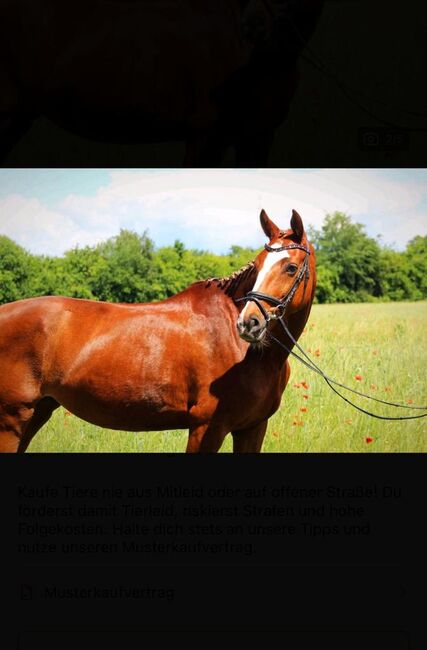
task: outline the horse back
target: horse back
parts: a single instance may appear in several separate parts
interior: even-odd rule
[[[137,305],[109,303],[61,297],[41,297],[18,301],[0,306],[0,353],[3,364],[23,363],[47,385],[70,382],[77,382],[90,374],[95,377],[108,376],[114,371],[115,377],[132,377],[135,383],[152,382],[161,375],[164,385],[172,381],[174,374],[181,372],[183,385],[189,376],[196,377],[207,367],[213,372],[214,359],[220,358],[224,364],[224,358],[239,352],[230,348],[229,317],[220,301],[213,299],[208,306],[190,289],[165,301]]]

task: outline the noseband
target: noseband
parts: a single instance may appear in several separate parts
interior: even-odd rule
[[[296,244],[292,244],[275,248],[265,244],[264,248],[271,253],[285,251],[283,250],[298,249],[303,250],[306,254],[302,265],[295,279],[293,284],[287,293],[280,299],[278,299],[271,295],[256,291],[250,291],[242,298],[237,299],[236,302],[243,300],[249,301],[253,301],[261,312],[266,322],[280,318],[284,315],[287,307],[292,300],[303,278],[305,287],[309,277],[309,260],[310,250],[302,245]],[[268,312],[264,307],[260,301],[264,301],[276,306],[272,312]]]

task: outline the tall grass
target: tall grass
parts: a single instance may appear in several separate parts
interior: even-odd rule
[[[410,400],[416,405],[427,405],[426,377],[427,357],[427,302],[411,303],[315,305],[305,331],[299,341],[326,373],[349,386],[385,400],[406,403]],[[427,452],[427,419],[391,422],[374,419],[355,410],[333,393],[322,378],[309,371],[296,360],[291,359],[291,379],[283,396],[281,408],[270,420],[263,448],[265,452]],[[28,450],[32,452],[181,452],[186,448],[187,431],[146,432],[142,433],[119,432],[99,428],[69,415],[61,408],[56,411],[51,419],[35,437]],[[353,395],[355,403],[378,414],[387,415],[416,414],[420,412],[392,408]],[[231,436],[227,436],[221,451],[231,451]]]

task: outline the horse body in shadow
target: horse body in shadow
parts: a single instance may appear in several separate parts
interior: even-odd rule
[[[237,164],[266,164],[274,132],[285,118],[297,84],[297,57],[318,22],[323,2],[319,0],[305,0],[299,3],[276,0],[220,0],[214,3],[193,2],[189,0],[128,0],[124,2],[109,0],[68,0],[59,3],[54,0],[4,0],[0,6],[0,83],[2,90],[0,105],[1,155],[5,156],[38,116],[45,116],[60,127],[91,140],[122,143],[186,141],[185,165],[196,166],[220,164],[228,147],[235,147]]]

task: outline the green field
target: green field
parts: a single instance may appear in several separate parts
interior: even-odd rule
[[[315,360],[326,373],[349,386],[385,400],[422,405],[427,403],[427,302],[407,303],[314,305],[309,322],[300,342],[307,351],[311,350]],[[290,381],[283,397],[281,408],[270,420],[263,448],[265,452],[427,452],[427,418],[403,422],[386,422],[369,417],[353,409],[332,392],[323,380],[292,358]],[[183,452],[186,445],[187,431],[134,433],[113,431],[99,428],[82,421],[61,408],[56,411],[50,420],[36,436],[29,447],[29,452]],[[395,409],[354,396],[360,406],[383,415],[412,414],[409,410]],[[221,451],[231,451],[231,436],[227,436]]]

